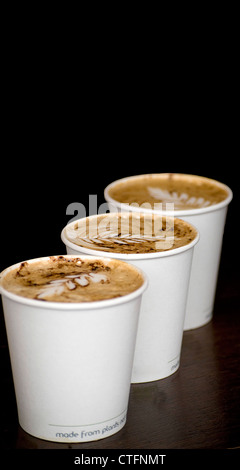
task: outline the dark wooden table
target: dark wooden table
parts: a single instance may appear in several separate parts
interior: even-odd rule
[[[1,398],[0,407],[1,449],[65,449],[70,448],[80,451],[94,449],[233,449],[240,448],[240,307],[239,280],[234,279],[224,280],[218,283],[214,319],[204,327],[184,333],[180,369],[169,378],[151,383],[131,385],[127,424],[120,432],[109,438],[89,443],[68,445],[40,440],[25,433],[18,424],[14,392],[3,318],[1,314],[0,334],[1,344],[0,354]]]

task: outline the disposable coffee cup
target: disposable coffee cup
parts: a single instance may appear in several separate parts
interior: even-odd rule
[[[125,237],[117,239],[122,243],[129,243],[131,248],[132,241],[127,232],[128,217],[132,217],[137,228],[139,218],[144,217],[144,214],[132,214],[123,213],[119,214],[107,214],[100,216],[94,215],[68,224],[61,233],[61,237],[66,246],[67,253],[79,255],[83,253],[94,256],[97,254],[129,262],[146,273],[149,281],[148,289],[143,295],[140,313],[133,367],[132,383],[148,382],[165,378],[177,371],[179,367],[188,288],[194,247],[198,241],[199,235],[196,229],[191,225],[178,219],[168,218],[169,226],[179,223],[194,233],[192,241],[172,250],[171,238],[163,240],[163,250],[145,253],[139,253],[135,252],[129,253],[116,252],[112,249],[104,251],[100,242],[102,237],[103,246],[108,239],[107,231],[100,234],[100,241],[97,233],[93,236],[95,248],[89,248],[91,243],[85,230],[87,225],[93,228],[105,221],[110,223],[119,217],[124,221]],[[134,240],[140,240],[137,235]],[[110,237],[109,242],[115,238]]]
[[[116,433],[123,427],[126,421],[134,351],[141,298],[147,284],[146,276],[137,268],[131,267],[133,278],[141,276],[141,285],[137,289],[125,295],[104,300],[81,302],[58,302],[26,298],[9,291],[3,285],[6,275],[14,269],[20,269],[26,263],[19,263],[4,270],[1,275],[0,289],[2,296],[5,319],[20,425],[27,433],[45,440],[70,443],[92,441],[104,438]],[[111,268],[113,260],[97,257],[81,256],[80,261],[100,262]],[[27,261],[29,267],[36,262],[47,262],[51,259],[47,257]],[[130,265],[119,261],[122,270],[128,274]],[[60,256],[70,262],[75,256]],[[72,286],[73,276],[66,281]],[[84,288],[85,274],[81,279]]]
[[[110,193],[120,184],[140,182],[142,180],[146,182],[146,188],[149,183],[149,176],[153,181],[159,177],[167,180],[173,177],[187,183],[195,185],[200,188],[198,197],[193,197],[185,191],[178,194],[174,193],[168,194],[164,193],[159,195],[159,188],[154,188],[152,194],[156,194],[156,203],[152,207],[147,199],[143,205],[145,210],[143,211],[175,216],[184,220],[194,225],[198,230],[200,234],[200,240],[194,251],[190,283],[186,311],[184,330],[194,329],[205,325],[212,319],[214,306],[216,288],[221,254],[224,229],[228,207],[233,197],[231,189],[226,185],[214,180],[196,175],[174,174],[152,174],[148,175],[139,175],[121,179],[113,182],[105,188],[104,194],[109,206],[110,211],[126,211],[139,212],[143,210],[142,204],[125,203],[113,198]],[[204,192],[201,196],[201,184],[211,185],[213,189],[224,191],[225,195],[221,201],[214,203],[204,199]],[[163,200],[163,204],[159,203],[158,197]]]

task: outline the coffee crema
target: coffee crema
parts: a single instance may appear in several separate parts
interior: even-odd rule
[[[62,302],[89,302],[110,299],[126,295],[136,290],[142,285],[144,281],[143,277],[135,267],[124,262],[116,260],[98,259],[84,259],[80,257],[75,257],[53,256],[46,259],[34,260],[30,262],[23,262],[17,267],[10,270],[6,273],[2,273],[1,285],[5,289],[10,292],[20,296],[41,301]]]
[[[109,196],[114,200],[121,203],[142,205],[148,203],[152,208],[156,208],[156,204],[163,203],[161,204],[174,203],[174,210],[187,210],[211,206],[227,199],[228,193],[224,187],[216,181],[209,178],[185,174],[165,173],[159,174],[141,175],[120,180],[112,184],[108,192]]]
[[[96,250],[115,253],[132,254],[138,254],[172,250],[189,244],[197,237],[197,231],[193,226],[182,220],[171,217],[167,217],[145,213],[126,213],[113,213],[102,215],[88,217],[72,223],[66,226],[64,230],[65,236],[67,240],[81,247]]]

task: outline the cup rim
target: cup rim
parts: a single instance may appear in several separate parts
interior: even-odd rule
[[[167,210],[160,210],[154,209],[144,208],[144,212],[154,213],[158,214],[163,213],[170,216],[174,216],[178,217],[190,215],[197,215],[218,210],[228,205],[231,201],[233,197],[233,193],[229,186],[214,179],[202,176],[184,173],[175,173],[173,174],[182,177],[192,177],[201,179],[209,181],[226,190],[228,194],[226,198],[222,201],[218,203],[205,207],[196,208],[190,209],[177,209],[173,211]],[[150,176],[154,177],[159,175],[164,176],[171,173],[149,173],[145,174],[134,175],[122,178],[121,178],[112,182],[104,188],[104,196],[106,201],[115,205],[119,209],[123,211],[139,212],[143,212],[143,208],[139,207],[132,206],[126,203],[122,203],[116,200],[109,195],[110,189],[116,185],[116,184],[134,179],[138,179]]]
[[[101,214],[97,214],[79,219],[71,222],[64,227],[61,232],[61,238],[64,244],[68,247],[74,250],[79,252],[79,256],[82,253],[97,256],[105,257],[123,260],[128,261],[133,261],[141,259],[147,260],[148,259],[153,259],[176,255],[192,248],[197,244],[200,238],[199,230],[190,222],[182,221],[186,224],[190,225],[196,231],[196,235],[194,239],[188,244],[172,249],[165,251],[158,251],[150,253],[116,253],[109,251],[97,250],[81,246],[69,241],[65,234],[67,227],[75,224],[80,220],[96,218],[103,215],[108,216],[119,216],[119,212],[113,213],[112,211],[111,213]],[[178,218],[169,216],[173,219],[178,220]],[[131,215],[134,214],[131,212],[127,212]],[[145,212],[141,211],[141,215]],[[123,214],[127,214],[124,211]],[[165,212],[163,215],[166,216]]]
[[[78,302],[66,302],[42,301],[38,299],[32,299],[10,292],[2,286],[1,279],[10,271],[20,266],[24,262],[33,263],[39,261],[49,260],[50,256],[35,258],[19,262],[4,269],[0,274],[0,294],[16,302],[24,304],[29,306],[38,307],[44,310],[50,309],[53,310],[63,310],[67,311],[78,310],[84,311],[85,310],[92,310],[110,307],[124,303],[129,302],[135,298],[143,294],[148,285],[148,278],[145,272],[138,267],[131,265],[143,276],[143,283],[134,291],[122,296],[106,299],[96,301]],[[79,258],[93,260],[92,256],[81,254],[77,255],[71,254],[67,255],[53,255],[57,257],[62,256],[65,258]],[[102,261],[111,261],[111,257],[107,257],[94,256],[94,259]],[[126,264],[127,264],[124,260],[119,260]]]

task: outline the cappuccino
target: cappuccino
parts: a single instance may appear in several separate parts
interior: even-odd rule
[[[91,441],[105,438],[119,431],[126,424],[131,375],[141,300],[142,295],[148,284],[146,276],[140,269],[122,261],[105,258],[85,256],[66,256],[47,257],[29,260],[9,267],[1,273],[0,286],[12,368],[20,426],[28,433],[41,439],[66,443]]]
[[[92,216],[74,221],[67,225],[63,230],[61,236],[68,253],[80,256],[84,253],[94,256],[98,254],[114,259],[127,260],[145,273],[148,279],[148,288],[142,299],[133,367],[132,382],[146,382],[166,377],[176,371],[180,362],[180,354],[187,295],[192,260],[193,250],[199,239],[198,231],[190,224],[182,220],[144,212],[136,213],[120,212]]]
[[[221,249],[228,206],[233,196],[231,189],[221,182],[205,177],[187,174],[167,173],[140,175],[123,178],[113,182],[106,187],[104,191],[105,198],[111,212],[122,211],[138,213],[145,209],[149,214],[173,215],[180,218],[196,227],[200,234],[200,240],[194,252],[189,289],[184,329],[190,329],[202,326],[212,319],[213,310],[218,270],[221,253]]]
[[[2,273],[1,286],[8,291],[14,294],[24,297],[41,301],[62,302],[89,302],[109,299],[126,295],[138,289],[143,283],[143,278],[139,271],[132,266],[122,261],[94,258],[87,259],[79,257],[52,256],[38,260],[27,261],[20,264],[14,269],[6,270]]]
[[[160,174],[155,174],[141,175],[120,180],[108,186],[107,191],[109,198],[120,203],[141,205],[148,203],[153,209],[157,208],[157,204],[163,204],[165,210],[165,204],[170,203],[174,204],[174,210],[189,210],[211,206],[219,203],[223,201],[227,198],[228,194],[227,190],[218,182],[209,178],[192,175],[169,173],[164,173]]]
[[[78,246],[95,250],[114,253],[131,254],[136,254],[151,253],[175,249],[189,244],[196,238],[197,232],[193,226],[182,220],[171,217],[164,217],[157,215],[138,213],[139,214],[127,213],[114,213],[88,217],[71,223],[64,228],[63,235],[69,241]]]

